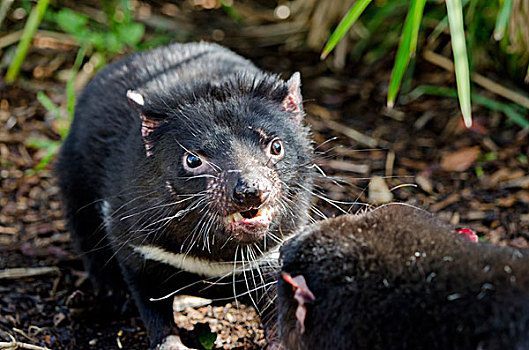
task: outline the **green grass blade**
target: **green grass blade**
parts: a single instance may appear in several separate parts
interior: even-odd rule
[[[235,23],[239,24],[243,24],[244,22],[244,18],[240,13],[235,7],[233,4],[233,1],[223,0],[220,1],[222,9],[226,12],[226,13]]]
[[[131,12],[129,6],[129,0],[121,0],[121,6],[124,14],[123,23],[127,24],[131,22],[132,22],[132,17]]]
[[[40,0],[32,10],[25,25],[21,39],[16,50],[15,56],[9,67],[4,80],[8,83],[14,82],[17,77],[21,67],[36,31],[45,13],[49,3],[49,0]]]
[[[424,95],[431,95],[444,97],[457,98],[457,93],[456,89],[444,87],[428,85],[421,85],[418,86],[408,94],[404,96],[403,101],[404,103],[408,103],[419,98]]]
[[[499,102],[478,94],[472,94],[472,101],[487,108],[491,110],[502,112],[514,123],[525,129],[529,127],[529,121],[522,115],[514,108],[510,105]]]
[[[389,108],[393,107],[405,72],[408,66],[411,57],[415,55],[420,25],[426,0],[412,0],[404,25],[398,49],[390,80],[387,102]]]
[[[356,21],[363,12],[367,6],[371,3],[372,0],[357,0],[349,10],[332,34],[325,46],[321,55],[321,59],[325,59],[343,37],[349,29]]]
[[[448,24],[448,18],[449,17],[445,16],[439,22],[432,32],[428,37],[428,42],[430,43],[436,40],[443,31],[447,28]],[[463,0],[462,5],[464,7],[468,4],[470,0]]]
[[[49,97],[44,93],[44,92],[40,91],[37,94],[37,100],[43,105],[46,110],[52,113],[57,117],[55,118],[62,118],[62,116],[59,107],[53,103]]]
[[[465,14],[466,34],[466,42],[469,66],[469,70],[471,71],[474,63],[474,54],[475,49],[479,49],[482,44],[480,37],[483,36],[483,31],[484,31],[482,18],[484,17],[484,11],[486,7],[482,4],[482,0],[471,0]],[[486,35],[488,40],[488,32]]]
[[[513,4],[513,0],[505,0],[503,3],[501,8],[497,16],[496,21],[493,37],[498,41],[502,39],[508,24],[512,11]]]
[[[457,88],[460,106],[464,122],[467,127],[472,126],[470,82],[470,78],[467,53],[466,48],[465,36],[462,11],[462,5],[460,0],[446,0],[446,4],[447,8],[451,38],[452,47],[454,59],[455,71]]]
[[[33,169],[34,172],[38,172],[44,169],[51,161],[59,149],[61,145],[61,143],[56,141],[54,142],[50,142],[46,149],[45,147],[46,152],[42,159],[40,161]]]
[[[351,52],[355,60],[359,60],[364,57],[366,50],[380,50],[380,44],[373,48],[373,39],[382,29],[380,28],[389,23],[392,24],[392,18],[399,16],[407,10],[409,6],[409,0],[392,0],[391,2],[387,2],[384,6],[376,8],[376,11],[373,11],[372,17],[366,20],[363,24],[367,30],[367,34],[361,38],[355,44]],[[391,37],[391,29],[385,29]],[[394,45],[394,41],[392,40],[391,49]],[[385,40],[389,37],[385,35],[384,40]]]
[[[45,154],[40,161],[34,168],[26,170],[25,173],[26,176],[30,176],[44,169],[50,162],[54,156],[57,152],[61,145],[61,141],[52,141],[47,139],[33,138],[29,138],[25,143],[27,146],[41,150],[45,150]]]
[[[430,35],[428,37],[428,42],[432,42],[436,40],[439,36],[446,28],[448,25],[448,19],[447,17],[443,17],[445,18],[441,19]]]
[[[496,101],[479,94],[473,93],[471,96],[473,102],[494,111],[502,112],[514,123],[518,125],[522,128],[529,128],[529,121],[523,115],[518,112],[514,106]],[[420,85],[408,94],[405,97],[406,103],[410,102],[424,95],[431,95],[454,98],[457,98],[457,91],[452,88],[424,85]]]
[[[69,77],[66,85],[67,99],[67,104],[68,118],[71,122],[72,117],[73,119],[75,104],[75,90],[74,88],[75,78],[80,67],[86,54],[88,44],[84,43],[80,48],[75,59],[73,67],[71,68]],[[62,137],[67,136],[65,135],[61,135]],[[61,134],[63,133],[61,130]]]
[[[414,56],[416,52],[417,43],[418,39],[418,34],[420,27],[420,25],[423,15],[424,8],[426,0],[414,0],[413,3],[414,7],[412,15],[411,42],[410,40],[410,57]]]

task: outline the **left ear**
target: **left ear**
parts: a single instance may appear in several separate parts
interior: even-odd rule
[[[142,139],[143,139],[147,157],[152,156],[152,143],[150,139],[150,134],[160,125],[160,121],[149,117],[143,112],[143,108],[145,104],[145,101],[143,95],[136,91],[132,90],[128,90],[126,94],[129,101],[132,105],[139,113],[141,121],[141,129]]]
[[[282,102],[282,106],[285,111],[290,112],[295,114],[297,120],[301,121],[303,114],[303,109],[301,92],[300,87],[301,86],[300,73],[296,71],[287,82],[288,90],[288,94]]]

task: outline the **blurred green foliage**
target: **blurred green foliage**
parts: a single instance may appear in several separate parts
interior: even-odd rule
[[[77,73],[88,54],[100,56],[99,63],[95,70],[101,67],[111,58],[116,55],[124,52],[127,47],[133,50],[138,50],[145,33],[145,27],[142,23],[136,22],[132,19],[127,0],[104,1],[103,9],[106,20],[98,22],[94,19],[86,15],[68,8],[53,9],[52,7],[47,7],[48,0],[40,0],[31,13],[38,11],[38,21],[28,19],[25,27],[32,26],[29,30],[23,30],[28,33],[25,43],[21,40],[18,46],[24,45],[28,47],[42,18],[47,26],[55,27],[59,30],[68,33],[78,41],[80,47],[66,84],[66,111],[53,103],[51,99],[43,92],[37,93],[37,98],[42,105],[56,117],[56,129],[60,136],[60,140],[36,139],[28,139],[27,144],[31,147],[45,150],[45,155],[34,169],[28,170],[29,175],[46,167],[60,147],[68,133],[70,123],[73,117],[75,105],[75,93],[74,84]],[[25,54],[15,59],[11,64],[17,71],[25,57]],[[29,3],[25,2],[21,5],[27,7]]]
[[[122,7],[117,5],[108,8],[105,12],[107,18],[106,25],[99,23],[87,16],[67,8],[61,9],[56,12],[49,11],[46,16],[46,20],[56,23],[60,29],[76,38],[81,43],[89,44],[94,50],[104,54],[105,58],[122,52],[126,45],[136,50],[145,33],[145,26],[141,23],[135,22],[131,19],[129,11],[117,10],[120,8],[127,8],[126,5]]]
[[[8,84],[14,82],[18,75],[34,36],[41,21],[48,7],[49,0],[40,0],[31,11],[24,27],[23,33],[16,50],[15,55],[6,73],[5,80]]]
[[[523,45],[516,46],[507,34],[509,23],[516,10],[512,0],[499,0],[491,1],[467,0],[426,1],[422,0],[364,0],[355,2],[331,35],[321,55],[325,57],[346,34],[349,28],[356,23],[358,39],[351,50],[352,59],[370,64],[384,57],[398,45],[388,92],[388,106],[393,106],[398,92],[408,93],[414,65],[416,43],[420,42],[423,47],[432,50],[447,45],[442,33],[450,29],[452,50],[456,73],[457,91],[455,96],[459,97],[462,111],[468,125],[470,114],[470,101],[477,102],[487,107],[506,113],[511,120],[522,127],[527,124],[527,120],[519,114],[527,113],[526,109],[519,112],[519,106],[514,107],[510,104],[502,104],[470,93],[470,72],[474,68],[494,68],[501,73],[507,71],[514,80],[521,82],[520,77],[529,76],[529,48],[523,49]],[[529,31],[529,19],[528,17],[519,30]]]
[[[70,71],[70,75],[67,82],[66,87],[67,100],[66,111],[61,110],[44,92],[40,91],[37,94],[38,101],[43,105],[46,110],[54,115],[56,119],[56,130],[60,136],[60,140],[53,140],[41,138],[31,138],[26,141],[28,146],[38,149],[45,150],[45,154],[37,165],[33,169],[29,169],[25,174],[31,175],[45,168],[53,158],[64,141],[69,131],[70,124],[73,119],[75,104],[75,94],[74,85],[75,77],[86,54],[86,45],[82,45],[78,52],[73,66]]]

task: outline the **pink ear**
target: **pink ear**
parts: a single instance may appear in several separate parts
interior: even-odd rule
[[[145,148],[147,157],[151,156],[152,154],[152,143],[149,139],[150,134],[160,125],[160,121],[154,121],[145,116],[144,114],[140,113],[140,117],[142,122],[141,132],[144,143]]]
[[[139,93],[133,90],[128,90],[126,95],[129,101],[139,113],[141,120],[141,132],[145,147],[146,151],[146,154],[148,157],[152,155],[152,143],[150,142],[148,137],[161,122],[150,119],[143,113],[142,108],[144,105],[144,100],[143,96]]]
[[[302,99],[300,87],[301,83],[300,78],[300,73],[296,71],[292,76],[287,82],[288,88],[288,94],[282,102],[282,106],[285,111],[295,113],[296,115],[296,119],[301,120],[303,114],[302,107]]]
[[[295,277],[291,277],[291,275],[285,272],[282,272],[282,278],[288,283],[292,285],[294,292],[294,299],[298,302],[298,306],[296,310],[297,327],[301,335],[305,332],[305,328],[304,323],[306,317],[307,311],[305,304],[312,303],[315,301],[315,296],[309,288],[303,275],[299,275]]]

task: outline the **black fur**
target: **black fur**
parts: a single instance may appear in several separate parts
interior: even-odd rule
[[[305,332],[301,332],[295,314],[298,304],[294,299],[292,286],[280,278],[278,288],[278,303],[281,338],[289,349],[529,349],[529,251],[472,242],[455,234],[454,228],[441,222],[425,211],[401,205],[390,205],[362,215],[346,215],[324,221],[312,226],[282,247],[283,271],[294,277],[302,274],[315,297],[315,302],[306,304]]]
[[[233,296],[233,285],[192,284],[205,278],[199,275],[179,270],[168,265],[144,259],[132,250],[132,245],[151,244],[174,253],[183,253],[217,262],[230,262],[241,257],[234,254],[246,244],[238,242],[223,228],[219,218],[227,208],[208,197],[194,209],[181,216],[176,214],[195,201],[190,195],[207,189],[209,178],[195,177],[184,170],[182,163],[186,151],[200,153],[213,163],[212,174],[232,169],[236,172],[250,171],[257,166],[277,175],[281,184],[278,211],[268,232],[280,237],[307,221],[312,183],[312,147],[308,137],[308,129],[302,125],[302,110],[295,114],[281,106],[289,93],[289,85],[277,76],[262,72],[247,60],[215,44],[194,44],[177,44],[130,56],[105,68],[90,82],[79,99],[70,133],[61,151],[57,169],[73,239],[83,257],[97,292],[102,295],[121,296],[125,290],[119,274],[120,270],[138,306],[154,347],[170,334],[177,334],[172,321],[171,298],[161,302],[148,301],[187,286],[184,293],[212,297]],[[263,156],[263,149],[273,136],[282,139],[285,157],[274,165]],[[128,90],[133,90],[145,98],[144,106],[132,104],[126,97]],[[140,113],[156,125],[142,139]],[[264,252],[277,244],[268,235],[267,239],[254,243]],[[104,220],[104,202],[109,204],[110,215]],[[228,197],[231,184],[227,179],[223,194]],[[153,155],[146,153],[146,143]],[[185,197],[191,200],[176,204]]]

